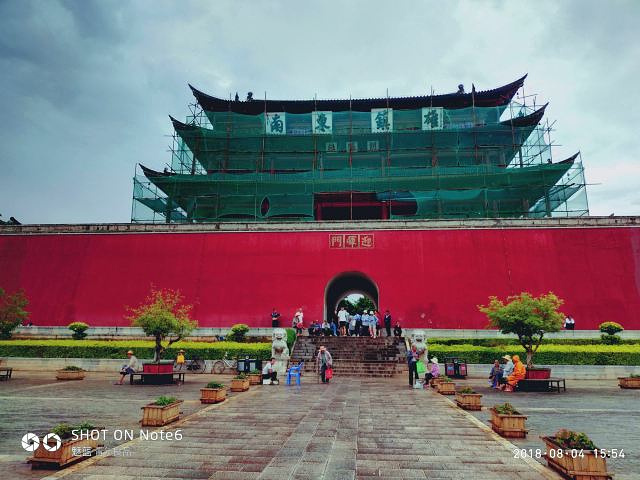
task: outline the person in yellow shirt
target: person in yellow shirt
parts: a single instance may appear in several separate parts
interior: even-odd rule
[[[182,370],[183,366],[184,366],[185,362],[184,350],[179,350],[178,354],[175,361],[177,370]]]

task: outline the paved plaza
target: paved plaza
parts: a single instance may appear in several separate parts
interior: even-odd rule
[[[431,391],[410,390],[403,375],[392,379],[337,378],[329,385],[318,385],[313,377],[304,377],[301,391],[284,385],[252,387],[249,392],[234,394],[223,404],[205,406],[198,403],[199,388],[212,379],[212,375],[190,375],[182,386],[113,386],[114,375],[91,373],[81,382],[55,382],[52,373],[17,372],[11,381],[0,384],[1,478],[131,479],[138,478],[281,479],[425,478],[442,479],[532,479],[559,478],[534,460],[514,459],[513,446],[483,426],[489,415],[483,411],[474,416],[455,407],[450,400]],[[552,432],[563,426],[589,431],[601,447],[630,449],[625,460],[612,463],[617,479],[639,478],[637,457],[639,408],[636,392],[620,392],[612,388],[568,384],[567,394],[517,394],[507,398],[529,415],[530,438],[513,442],[534,448],[543,446],[537,435]],[[183,440],[134,440],[128,443],[116,442],[107,433],[106,447],[126,448],[132,456],[105,456],[92,458],[59,472],[33,470],[24,462],[28,455],[20,446],[20,437],[29,431],[43,433],[59,422],[89,420],[108,429],[133,429],[138,437],[142,406],[163,393],[184,399],[182,420],[163,430],[182,430]],[[488,392],[484,405],[502,402],[506,394]],[[464,382],[485,389],[480,379]],[[227,383],[231,377],[215,377]]]

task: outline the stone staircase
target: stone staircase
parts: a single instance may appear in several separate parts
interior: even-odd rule
[[[304,373],[313,374],[315,367],[315,359],[321,345],[325,346],[332,355],[334,375],[339,376],[391,377],[406,370],[406,347],[403,339],[392,337],[371,338],[367,337],[318,337],[300,336],[296,341],[291,356],[291,363],[305,362]]]

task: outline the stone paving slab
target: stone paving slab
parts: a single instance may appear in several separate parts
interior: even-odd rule
[[[197,401],[199,386],[211,379],[200,376],[202,381],[161,392],[185,398],[185,418],[167,430],[182,430],[182,441],[151,441],[135,440],[126,445],[132,450],[132,457],[103,457],[91,459],[59,472],[30,471],[23,463],[9,462],[11,478],[118,479],[128,478],[237,479],[381,479],[385,478],[488,479],[536,479],[557,477],[535,462],[515,459],[509,448],[492,433],[478,427],[468,415],[434,392],[408,389],[404,378],[380,379],[337,378],[329,385],[305,383],[301,391],[281,385],[253,387],[249,392],[238,394],[221,404],[203,407]],[[60,409],[68,419],[73,411],[80,416],[77,421],[90,414],[108,426],[131,424],[140,417],[139,405],[160,394],[160,388],[105,386],[105,379],[89,379],[63,388],[41,379],[42,385],[12,385],[12,392],[0,392],[0,406],[13,405],[10,412],[16,416],[21,408],[37,411],[42,424],[52,423],[49,417]],[[12,427],[16,434],[29,423],[25,420]],[[53,399],[40,403],[32,403],[39,396]],[[0,459],[0,477],[4,465]],[[1,420],[12,420],[10,414]]]

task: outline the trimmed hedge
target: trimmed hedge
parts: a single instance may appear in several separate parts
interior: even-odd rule
[[[543,344],[535,354],[533,358],[534,364],[553,365],[640,365],[640,345],[547,345]],[[429,345],[429,356],[434,355],[438,357],[439,361],[443,362],[446,357],[459,357],[470,363],[492,364],[495,359],[499,359],[506,354],[518,354],[524,362],[527,355],[523,348],[515,345],[507,346],[488,347],[469,345],[444,345],[435,343]]]
[[[133,350],[137,358],[142,359],[154,358],[154,341],[102,341],[80,340],[12,340],[10,341],[0,341],[0,356],[13,357],[73,358],[126,358],[126,353],[129,349]],[[269,358],[271,354],[271,343],[203,342],[191,342],[181,341],[174,344],[164,352],[163,358],[168,359],[175,358],[179,349],[184,349],[187,359],[197,357],[204,359],[222,359],[226,351],[231,358],[248,356],[264,360]]]
[[[433,337],[427,339],[429,343],[445,345],[469,345],[491,347],[507,345],[519,345],[517,338],[442,338]],[[543,338],[543,345],[604,345],[605,343],[599,338]],[[640,345],[640,339],[622,339],[620,344],[627,345]]]

